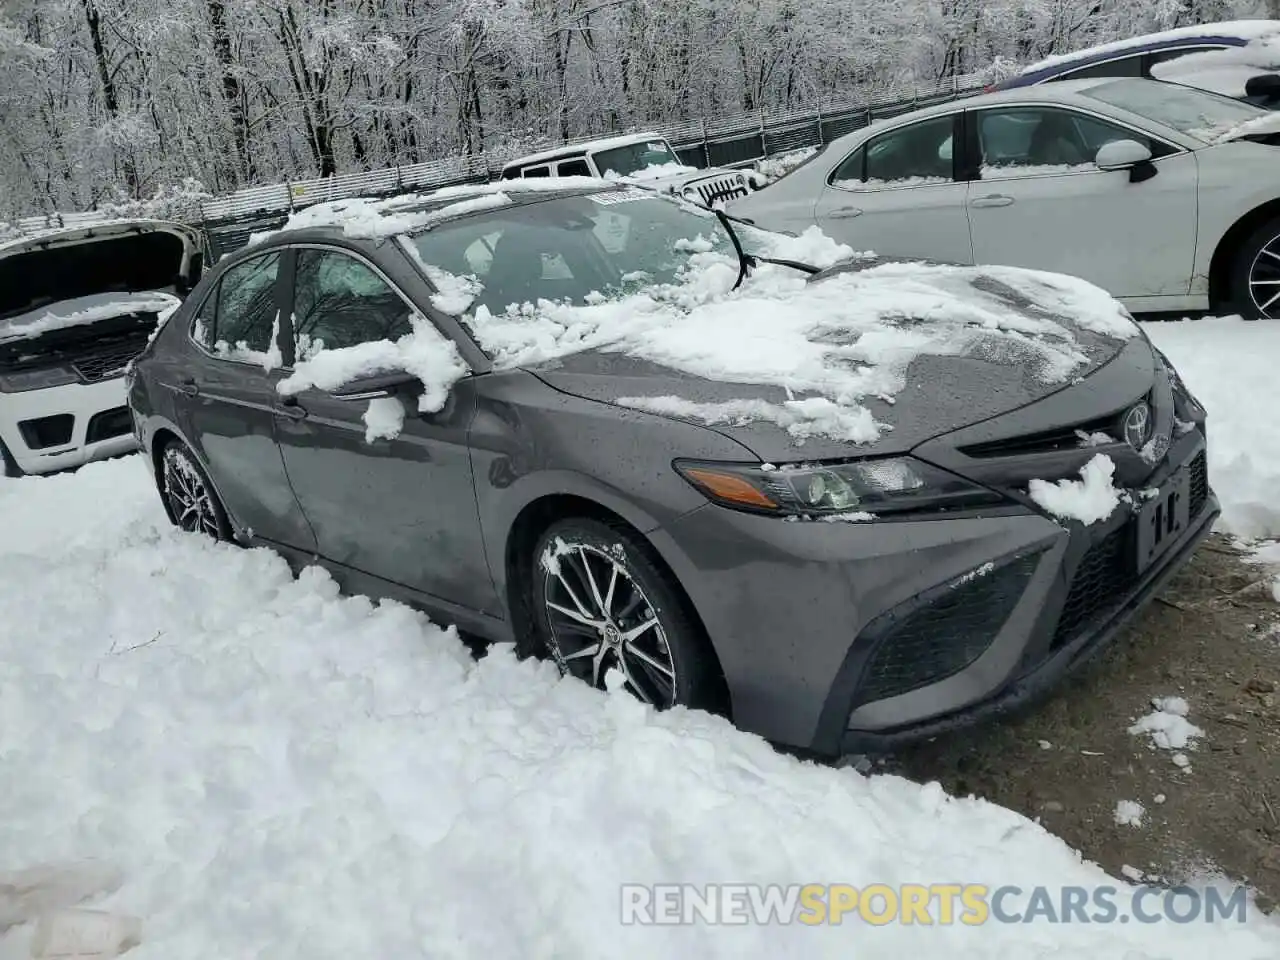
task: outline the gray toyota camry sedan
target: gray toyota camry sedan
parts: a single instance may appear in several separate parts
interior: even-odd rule
[[[1048,272],[887,260],[841,246],[813,229],[796,237],[765,233],[725,215],[627,185],[572,179],[503,183],[386,201],[350,200],[310,208],[215,266],[131,368],[128,392],[135,430],[170,518],[185,531],[281,551],[294,565],[321,564],[347,590],[407,602],[471,634],[553,659],[564,673],[655,705],[707,708],[778,744],[826,756],[877,749],[1002,713],[1032,701],[1108,641],[1186,560],[1219,511],[1206,474],[1205,412],[1117,300],[1081,280]]]

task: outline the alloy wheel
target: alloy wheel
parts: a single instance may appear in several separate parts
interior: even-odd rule
[[[1248,279],[1250,297],[1261,316],[1270,319],[1280,318],[1280,235],[1277,235],[1260,249],[1251,266]]]
[[[179,528],[187,532],[204,534],[215,539],[219,538],[220,530],[216,511],[207,484],[180,452],[172,451],[164,457],[164,471],[165,487],[174,519]]]
[[[676,686],[675,663],[663,626],[644,590],[616,557],[590,544],[567,544],[559,539],[545,550],[540,561],[543,571],[543,601],[550,632],[550,651],[562,670],[601,689],[611,668],[619,670],[627,689],[644,702],[662,708],[674,705]]]

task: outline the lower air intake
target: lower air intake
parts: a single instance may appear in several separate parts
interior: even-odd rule
[[[940,681],[961,671],[978,659],[989,647],[1015,607],[1037,565],[1039,553],[1018,558],[995,568],[962,578],[898,620],[881,639],[864,672],[857,699],[862,704],[902,694]]]

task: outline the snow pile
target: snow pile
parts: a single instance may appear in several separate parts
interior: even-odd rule
[[[543,301],[512,306],[497,315],[481,304],[467,321],[474,335],[500,369],[539,363],[587,350],[624,354],[709,380],[780,387],[790,392],[785,406],[743,398],[699,409],[672,397],[647,399],[687,415],[705,414],[722,420],[765,418],[809,436],[816,433],[842,440],[874,441],[882,431],[859,401],[865,397],[892,398],[904,385],[908,366],[918,356],[978,356],[1021,367],[1044,383],[1062,383],[1089,360],[1072,330],[1074,326],[1117,338],[1135,336],[1138,330],[1119,304],[1103,291],[1075,278],[1003,267],[980,268],[892,262],[839,273],[812,284],[789,268],[764,264],[736,291],[737,259],[710,252],[690,237],[691,258],[684,282],[654,286],[613,300],[602,296],[585,305]],[[853,252],[812,230],[797,238],[773,240],[774,248],[844,258]],[[1015,306],[1017,298],[1026,298],[1031,307]]]
[[[970,960],[1093,960],[1098,957],[1259,960],[1280,955],[1280,928],[1251,910],[1246,924],[988,923],[981,927],[891,924],[873,930],[847,915],[842,925],[621,926],[622,883],[722,882],[977,883],[1022,887],[1003,907],[1021,912],[1036,885],[1114,885],[1120,911],[1129,912],[1132,888],[1108,877],[1038,825],[998,806],[887,776],[868,777],[798,761],[710,716],[679,709],[659,714],[622,695],[606,695],[499,647],[476,663],[456,636],[402,605],[339,597],[331,579],[312,568],[295,579],[280,556],[264,549],[242,550],[174,532],[164,519],[153,484],[140,458],[88,465],[74,475],[0,482],[0,836],[6,870],[93,858],[120,871],[120,889],[84,905],[141,919],[141,944],[126,957],[198,960],[220,957],[637,957],[762,958],[788,955],[886,960],[908,954]],[[0,956],[29,957],[30,924],[0,934]]]
[[[1248,539],[1280,537],[1280,430],[1265,425],[1272,412],[1280,410],[1280,378],[1276,378],[1276,358],[1280,356],[1280,323],[1246,322],[1237,317],[1145,324],[1144,328],[1156,346],[1168,356],[1185,383],[1208,412],[1209,479],[1223,506],[1219,529]]]
[[[1194,746],[1195,740],[1204,736],[1204,731],[1187,720],[1189,709],[1186,700],[1178,696],[1152,699],[1153,712],[1143,717],[1130,727],[1128,732],[1132,735],[1148,734],[1153,747],[1166,750],[1182,750]]]
[[[0,321],[0,341],[34,338],[51,331],[92,324],[96,322],[137,313],[157,314],[157,326],[167,319],[181,304],[181,299],[171,294],[159,291],[135,292],[112,292],[88,295],[63,301],[5,319]]]
[[[469,372],[454,343],[442,336],[428,320],[415,315],[411,317],[412,331],[393,342],[388,340],[368,341],[348,347],[313,351],[308,359],[298,361],[290,375],[278,383],[277,390],[284,396],[294,395],[310,388],[334,391],[358,379],[385,373],[404,371],[419,379],[424,388],[418,402],[420,412],[434,413],[444,408],[451,386]]]
[[[629,180],[642,183],[673,178],[683,178],[696,174],[701,174],[705,172],[695,167],[673,161],[663,163],[653,164],[635,171],[625,177],[621,177],[612,171],[605,172],[605,179]]]
[[[1135,801],[1121,800],[1117,804],[1114,814],[1114,820],[1117,825],[1138,827],[1142,825],[1145,812],[1143,805]]]
[[[378,397],[371,399],[362,419],[366,425],[365,440],[370,443],[377,439],[396,439],[402,430],[406,413],[403,403],[398,397]]]
[[[1097,454],[1080,470],[1081,480],[1064,479],[1053,483],[1038,479],[1030,480],[1029,495],[1035,503],[1057,518],[1076,520],[1086,525],[1101,521],[1109,517],[1120,503],[1121,491],[1113,485],[1114,463],[1107,455]]]
[[[770,180],[775,180],[787,174],[813,156],[818,152],[819,147],[809,147],[765,158],[756,162],[754,166],[755,171]]]

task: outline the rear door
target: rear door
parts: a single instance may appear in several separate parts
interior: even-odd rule
[[[349,400],[316,388],[298,394],[290,416],[278,421],[277,437],[297,500],[315,532],[320,554],[343,566],[431,595],[438,601],[492,614],[500,610],[484,553],[466,435],[477,402],[471,382],[465,378],[452,388],[446,407],[436,414],[420,413],[413,398],[372,392]],[[292,304],[293,354],[300,362],[333,350],[380,340],[395,340],[411,332],[412,305],[373,264],[344,249],[318,246],[299,248]],[[398,430],[373,431],[370,424],[385,423],[387,411],[404,420]]]
[[[1195,252],[1197,223],[1197,162],[1194,155],[1143,133],[1090,114],[1057,106],[1016,104],[972,111],[970,150],[975,151],[979,178],[968,183],[968,205],[975,263],[1006,264],[1076,275],[1099,285],[1116,296],[1130,298],[1185,296],[1188,292]],[[1136,183],[1128,170],[1101,171],[1093,161],[1100,146],[1118,138],[1137,140],[1153,151],[1155,175]]]
[[[960,112],[910,123],[871,138],[842,160],[827,179],[813,211],[817,224],[829,235],[860,250],[869,250],[883,256],[921,257],[971,264],[972,252],[966,206],[967,186],[955,177]]]
[[[243,261],[225,272],[200,306],[188,334],[197,349],[189,351],[190,362],[174,372],[165,386],[175,393],[175,410],[179,425],[206,465],[219,495],[236,521],[256,536],[304,551],[314,551],[315,539],[300,510],[288,481],[272,424],[277,414],[279,370],[279,292],[288,275],[288,255],[277,251]]]

